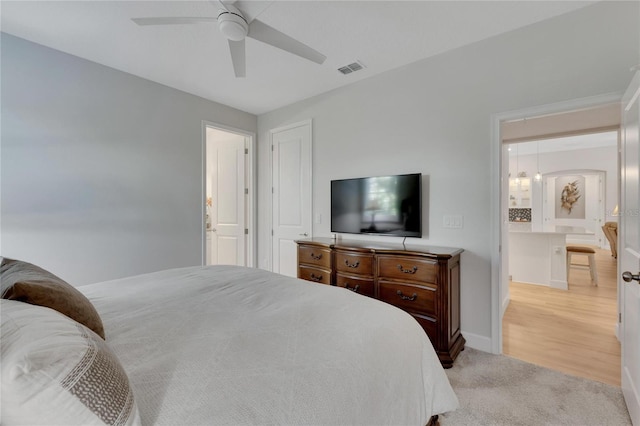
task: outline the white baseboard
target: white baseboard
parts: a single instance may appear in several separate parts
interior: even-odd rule
[[[568,290],[568,282],[565,280],[552,280],[554,279],[550,280],[550,287],[553,288],[565,290]]]
[[[505,297],[507,298],[503,299],[502,306],[502,313],[501,317],[503,316],[510,302],[510,297]]]
[[[478,350],[490,353],[492,353],[492,342],[490,338],[485,336],[478,335],[473,333],[462,331],[462,334],[466,341],[466,346]]]

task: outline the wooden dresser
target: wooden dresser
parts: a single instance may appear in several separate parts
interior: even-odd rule
[[[460,331],[460,255],[463,249],[359,241],[335,240],[328,238],[298,240],[298,278],[329,285],[344,287],[352,291],[387,302],[410,313],[424,329],[430,339],[443,366],[449,368],[466,343]]]

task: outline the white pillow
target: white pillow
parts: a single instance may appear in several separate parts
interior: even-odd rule
[[[0,399],[1,405],[0,424],[7,426],[15,424],[48,425],[140,425],[140,417],[126,373],[109,347],[98,335],[83,325],[52,309],[11,300],[1,300],[1,376]]]

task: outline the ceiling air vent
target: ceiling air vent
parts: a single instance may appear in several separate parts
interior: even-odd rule
[[[358,71],[364,68],[364,65],[358,61],[355,62],[350,64],[339,68],[338,71],[345,75],[353,72]]]

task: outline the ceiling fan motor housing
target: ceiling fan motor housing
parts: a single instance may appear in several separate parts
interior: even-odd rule
[[[222,9],[220,10],[217,18],[218,22],[218,27],[223,36],[229,40],[236,41],[240,41],[244,39],[248,33],[248,23],[242,15],[240,11],[230,5],[226,5],[227,10]]]

